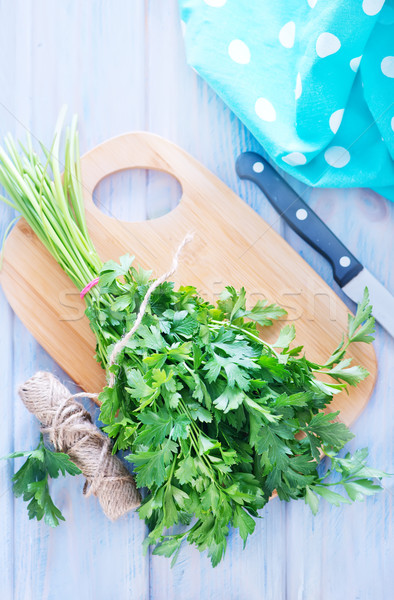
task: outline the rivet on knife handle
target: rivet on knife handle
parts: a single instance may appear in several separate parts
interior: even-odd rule
[[[239,156],[236,163],[236,170],[239,177],[243,179],[249,179],[258,185],[273,206],[290,226],[295,231],[308,243],[328,259],[332,266],[335,281],[342,287],[359,273],[363,268],[361,264],[349,251],[326,225],[263,157],[253,152],[246,152]]]

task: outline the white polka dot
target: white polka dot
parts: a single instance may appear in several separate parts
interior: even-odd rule
[[[269,100],[261,97],[256,101],[255,105],[255,109],[256,113],[261,119],[265,121],[272,122],[276,120],[276,113],[275,109]]]
[[[362,58],[362,54],[361,56],[351,59],[350,64],[351,69],[355,72],[358,70],[360,63],[360,62]]]
[[[300,73],[298,73],[296,79],[296,84],[294,92],[295,94],[295,98],[297,101],[300,97],[302,93],[302,83]]]
[[[228,0],[204,0],[205,3],[210,6],[215,7],[221,7],[225,5],[227,1]]]
[[[264,168],[264,164],[261,162],[258,161],[253,164],[252,168],[254,172],[259,173],[263,172]]]
[[[381,69],[384,75],[391,78],[394,78],[394,56],[387,56],[382,60],[381,65]]]
[[[301,208],[296,211],[296,218],[301,221],[306,219],[308,215],[308,212],[304,209]]]
[[[347,267],[349,266],[351,261],[349,257],[347,256],[342,256],[339,261],[340,265],[343,267]]]
[[[279,40],[282,45],[286,48],[292,48],[294,44],[295,36],[295,31],[296,29],[295,22],[291,21],[284,25],[281,29],[279,33]]]
[[[366,15],[371,16],[373,16],[379,13],[382,8],[385,1],[386,0],[363,0],[362,8]]]
[[[313,9],[315,6],[317,2],[317,0],[307,0],[308,4],[310,7],[311,8]]]
[[[286,163],[291,166],[297,166],[306,164],[307,160],[304,154],[303,154],[299,152],[292,152],[287,155],[282,157],[282,160]]]
[[[392,117],[391,122],[391,127],[394,132],[394,117]]]
[[[316,51],[319,57],[323,58],[335,53],[340,49],[341,45],[340,41],[335,35],[328,32],[323,32],[325,33],[320,34],[317,40],[316,45]]]
[[[341,168],[347,165],[350,160],[350,155],[348,151],[344,148],[339,146],[332,146],[326,150],[324,156],[327,163],[331,166],[337,168]]]
[[[344,112],[344,109],[340,109],[336,111],[330,116],[329,122],[329,126],[331,130],[334,134],[336,134],[338,130],[342,120]]]
[[[242,40],[236,39],[229,44],[228,51],[230,58],[234,61],[240,64],[246,64],[250,62],[251,55],[248,47]]]

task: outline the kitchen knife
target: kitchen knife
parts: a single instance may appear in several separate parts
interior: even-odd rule
[[[346,294],[356,303],[362,300],[364,288],[368,286],[374,317],[394,338],[394,298],[376,278],[367,270],[303,200],[295,191],[263,157],[253,152],[245,152],[239,156],[236,162],[236,170],[239,177],[253,181],[263,192],[273,206],[290,226],[295,231],[331,263],[335,280]]]

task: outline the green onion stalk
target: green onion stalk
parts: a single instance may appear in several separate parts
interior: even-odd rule
[[[0,182],[10,197],[0,196],[1,200],[17,211],[27,222],[51,254],[80,290],[97,275],[103,265],[88,234],[82,194],[77,126],[77,117],[73,118],[71,126],[66,132],[64,165],[60,164],[59,155],[60,140],[65,111],[61,112],[55,131],[54,140],[50,151],[41,145],[46,158],[44,165],[32,147],[31,135],[27,134],[27,146],[19,145],[22,151],[20,155],[16,144],[9,133],[4,141],[9,154],[0,146]],[[63,179],[61,173],[64,169]]]
[[[18,212],[26,221],[50,253],[80,291],[99,274],[103,264],[90,237],[87,226],[84,206],[80,165],[79,140],[77,128],[77,116],[72,117],[71,126],[66,128],[65,139],[64,161],[60,162],[60,144],[66,111],[63,107],[57,122],[52,145],[50,149],[40,144],[44,157],[44,162],[34,150],[30,133],[26,134],[26,145],[19,143],[19,148],[9,133],[4,140],[5,149],[0,146],[0,182],[9,197],[0,194],[0,200]],[[97,357],[105,367],[107,352],[105,341],[98,334],[97,343]],[[93,287],[85,297],[87,308],[98,299],[99,291]],[[3,244],[9,232],[18,217],[6,228]],[[107,295],[102,295],[101,300],[104,304],[111,301]],[[0,253],[2,258],[4,245]]]

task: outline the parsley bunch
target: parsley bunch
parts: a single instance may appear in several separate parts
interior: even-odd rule
[[[129,450],[128,460],[134,464],[138,486],[148,490],[139,512],[151,529],[145,545],[155,545],[154,553],[176,557],[183,539],[203,550],[207,549],[214,566],[223,558],[230,525],[239,529],[244,542],[253,531],[258,513],[276,489],[280,500],[304,499],[316,513],[320,496],[336,504],[359,499],[380,489],[371,479],[386,474],[366,468],[367,450],[340,459],[337,454],[353,436],[345,425],[335,420],[339,414],[327,412],[334,395],[349,385],[356,385],[368,374],[361,366],[351,366],[345,350],[354,342],[371,343],[374,325],[367,290],[355,316],[349,316],[348,332],[323,366],[310,362],[302,353],[302,347],[289,348],[295,337],[294,325],[283,326],[277,341],[270,345],[260,337],[260,329],[286,313],[278,306],[262,300],[247,310],[245,289],[226,288],[216,307],[207,302],[191,286],[177,289],[167,281],[154,291],[140,326],[110,369],[116,376],[114,387],[105,387],[101,394],[101,418],[106,432],[114,441],[114,450]],[[44,163],[33,149],[31,140],[19,148],[10,136],[5,141],[7,152],[0,147],[0,181],[9,196],[0,199],[20,213],[79,290],[99,274],[99,285],[86,294],[86,312],[97,341],[96,358],[106,370],[112,348],[132,326],[151,281],[151,272],[135,269],[130,256],[102,264],[87,230],[81,185],[78,140],[75,117],[66,133],[63,179],[60,172],[60,138],[65,111],[61,112],[51,150],[44,149]],[[48,476],[56,476],[51,455],[40,444],[16,476],[14,491],[29,501],[30,513],[55,525],[61,516],[49,501]],[[347,496],[333,492],[327,476],[335,470]],[[318,465],[325,454],[331,461],[331,467],[324,476],[319,474]],[[169,534],[167,529],[178,523],[189,527],[181,533]],[[330,375],[332,383],[321,382],[314,374]]]
[[[154,553],[176,557],[184,539],[202,551],[207,549],[214,566],[224,555],[230,526],[238,528],[244,542],[253,531],[258,513],[276,489],[280,500],[304,499],[316,514],[320,496],[335,504],[358,499],[381,489],[371,479],[385,474],[366,468],[367,451],[360,451],[353,457],[339,458],[335,455],[353,436],[346,426],[336,420],[338,413],[326,411],[334,395],[349,385],[355,385],[369,374],[362,366],[350,366],[351,359],[345,357],[348,346],[355,342],[371,343],[374,325],[367,289],[355,316],[350,315],[347,334],[323,366],[313,363],[302,354],[302,347],[289,348],[295,337],[294,325],[283,326],[276,343],[269,344],[259,337],[261,327],[266,327],[286,312],[278,306],[261,300],[251,309],[246,309],[246,293],[227,286],[216,306],[209,304],[190,286],[175,290],[172,283],[166,281],[154,291],[140,327],[110,369],[116,376],[115,386],[104,388],[99,398],[102,403],[100,418],[105,425],[104,430],[114,441],[114,450],[131,451],[127,458],[134,466],[138,486],[148,490],[138,515],[145,519],[151,531],[144,545],[155,545]],[[114,344],[131,328],[150,284],[151,272],[133,268],[133,257],[123,256],[119,264],[112,261],[105,264],[100,272],[99,293],[90,303],[86,313],[98,340],[97,357],[104,367]],[[331,490],[327,478],[334,470],[340,474],[346,497]],[[321,477],[318,467],[323,455],[331,457],[331,468]],[[190,526],[181,533],[169,534],[167,529],[178,524]],[[334,379],[330,384],[315,378],[315,373],[324,373]]]

